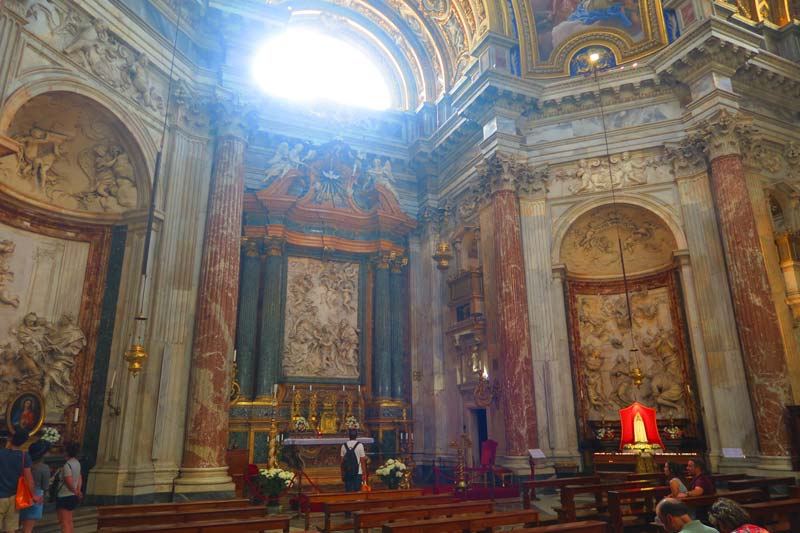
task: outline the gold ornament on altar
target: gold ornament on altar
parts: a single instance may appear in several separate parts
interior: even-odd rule
[[[449,446],[457,449],[456,481],[455,485],[458,492],[466,492],[468,488],[465,472],[466,472],[466,450],[472,446],[472,442],[466,434],[466,428],[464,428],[462,434],[456,439],[451,442]]]
[[[488,407],[492,404],[493,401],[498,400],[501,392],[499,385],[490,383],[487,370],[484,368],[478,379],[478,383],[474,391],[474,399],[476,406],[483,408]]]
[[[449,269],[449,262],[453,257],[452,248],[447,242],[443,241],[438,244],[436,251],[433,255],[433,259],[437,262],[436,268],[443,271]]]

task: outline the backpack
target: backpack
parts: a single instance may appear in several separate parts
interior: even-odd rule
[[[359,460],[354,450],[362,443],[358,442],[351,448],[344,444],[346,451],[342,463],[342,475],[346,478],[351,478],[358,475],[359,467]]]
[[[58,493],[60,489],[63,484],[62,477],[62,470],[60,467],[56,472],[51,478],[48,490],[49,492],[49,502],[56,502],[58,497]]]

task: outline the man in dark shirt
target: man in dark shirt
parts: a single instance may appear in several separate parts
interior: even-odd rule
[[[15,532],[19,527],[19,514],[15,506],[15,501],[18,479],[22,474],[32,494],[33,492],[33,479],[31,471],[31,460],[27,453],[23,454],[21,448],[29,438],[28,432],[21,428],[11,437],[11,445],[9,449],[0,449],[0,531],[7,532]]]
[[[707,468],[704,461],[699,458],[694,460],[689,460],[687,464],[687,472],[692,478],[690,489],[685,493],[677,495],[679,498],[692,497],[706,495],[712,495],[716,492],[713,480],[707,472]]]

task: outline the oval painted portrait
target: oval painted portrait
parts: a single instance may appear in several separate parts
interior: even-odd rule
[[[45,407],[44,402],[40,394],[36,392],[23,392],[16,397],[9,405],[7,411],[6,420],[9,431],[15,433],[21,429],[25,429],[32,435],[36,433],[42,425],[45,415]]]

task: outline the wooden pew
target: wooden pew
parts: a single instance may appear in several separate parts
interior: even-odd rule
[[[652,482],[661,483],[665,481],[665,477],[663,473],[632,473],[627,475],[625,479],[627,481],[641,481],[643,480]]]
[[[768,500],[770,496],[769,491],[770,487],[782,486],[791,487],[797,485],[796,478],[787,476],[788,477],[770,478],[756,478],[733,480],[728,481],[728,487],[731,491],[757,488],[764,491]]]
[[[505,533],[606,533],[607,523],[600,521],[583,521],[579,522],[573,522],[534,527],[530,528],[514,529],[505,531]]]
[[[98,518],[107,515],[120,515],[124,514],[137,515],[148,512],[169,511],[176,511],[194,509],[221,509],[235,507],[241,507],[250,505],[250,499],[240,498],[236,499],[216,500],[202,500],[146,504],[119,505],[109,506],[101,506],[97,507]]]
[[[340,524],[332,525],[331,522],[333,514],[346,512],[414,506],[422,507],[432,505],[453,503],[461,500],[452,494],[438,494],[432,495],[388,500],[389,499],[377,499],[371,500],[365,499],[348,501],[330,502],[323,503],[324,521],[324,526],[320,530],[326,532],[351,529],[353,528],[353,522],[349,521]]]
[[[167,523],[178,523],[247,518],[265,517],[266,509],[262,506],[249,506],[220,509],[196,509],[169,511],[146,512],[136,515],[123,514],[117,515],[106,514],[98,517],[98,527],[116,527],[146,525],[155,525]]]
[[[615,490],[621,490],[651,486],[651,483],[647,481],[632,481],[628,482],[623,482],[602,484],[580,485],[568,485],[562,488],[561,495],[561,507],[554,508],[558,514],[559,522],[572,522],[577,521],[577,511],[584,509],[596,509],[598,514],[603,513],[606,509],[605,501],[608,491]],[[593,494],[595,497],[595,502],[591,503],[576,505],[574,497],[579,494]]]
[[[758,489],[748,489],[746,490],[732,491],[720,494],[720,493],[685,498],[681,500],[688,506],[695,509],[695,518],[702,521],[707,521],[708,510],[715,501],[720,497],[724,497],[740,503],[761,502],[767,498],[763,491]]]
[[[612,491],[608,491],[608,533],[624,533],[625,526],[648,526],[655,513],[655,507],[660,500],[670,492],[669,486],[659,486],[655,487],[644,487]]]
[[[521,483],[521,487],[523,499],[523,509],[531,509],[531,501],[536,499],[536,488],[561,488],[567,485],[594,484],[600,483],[600,478],[596,475],[584,476],[560,478],[555,478],[540,480],[530,480]]]
[[[391,522],[383,525],[382,533],[445,533],[454,532],[493,531],[494,527],[518,524],[526,524],[538,522],[538,512],[531,510],[523,510],[484,514],[459,515],[448,518],[433,518],[428,520],[402,521]]]
[[[367,492],[336,492],[309,494],[302,495],[301,508],[305,516],[305,530],[309,529],[311,507],[316,504],[321,505],[334,502],[364,500],[399,499],[417,496],[422,496],[424,490],[418,487],[413,489],[389,490],[375,490]]]
[[[751,503],[743,505],[750,515],[751,521],[755,524],[760,525],[773,533],[795,533],[800,532],[800,498],[792,498],[783,500],[755,503]]]
[[[378,528],[387,523],[399,520],[417,520],[451,516],[461,514],[490,513],[494,511],[494,501],[482,500],[484,501],[460,501],[449,504],[420,507],[405,507],[368,511],[358,511],[354,513],[353,531],[355,533],[372,528]]]
[[[272,516],[268,517],[250,518],[238,520],[216,520],[180,523],[102,528],[97,533],[158,533],[162,532],[179,533],[254,533],[269,530],[278,530],[288,533],[290,529],[290,516]]]

